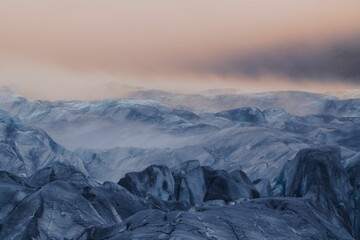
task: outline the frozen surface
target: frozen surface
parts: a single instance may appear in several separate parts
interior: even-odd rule
[[[19,119],[13,118],[7,113],[1,110],[0,111],[0,170],[6,171],[21,176],[30,176],[39,169],[43,168],[48,164],[56,162],[63,162],[75,166],[85,173],[87,173],[82,161],[75,154],[54,142],[43,130],[27,126],[20,121]]]
[[[322,95],[297,92],[265,93],[249,95],[219,93],[215,92],[197,95],[171,95],[167,93],[150,91],[133,93],[133,99],[122,100],[84,101],[31,101],[7,91],[0,93],[0,150],[0,239],[349,239],[360,238],[360,128],[359,99],[342,99]]]
[[[138,213],[128,219],[123,223],[118,226],[111,228],[100,229],[94,232],[91,236],[95,239],[219,239],[223,240],[232,239],[343,239],[354,239],[351,235],[343,229],[335,226],[327,221],[326,216],[313,208],[311,203],[303,199],[282,198],[284,199],[263,199],[246,202],[237,203],[230,206],[225,206],[205,207],[200,209],[187,212],[163,212],[156,210],[149,210]]]
[[[230,173],[223,170],[213,170],[212,168],[200,166],[199,161],[188,161],[175,168],[171,171],[167,166],[152,165],[141,172],[137,172],[127,173],[124,178],[120,179],[119,184],[127,189],[132,193],[140,197],[145,197],[151,195],[165,201],[173,200],[185,202],[191,205],[195,206],[207,201],[216,200],[223,200],[226,202],[234,201],[240,198],[246,198],[250,199],[259,197],[259,194],[254,185],[243,171],[237,170]]]
[[[293,161],[297,163],[294,171],[285,166],[284,171],[290,186],[295,186],[295,190],[286,190],[283,197],[270,197],[260,198],[255,186],[244,173],[238,170],[231,173],[215,170],[200,165],[195,161],[186,162],[170,170],[165,166],[151,166],[138,173],[130,173],[133,184],[144,192],[126,186],[134,195],[125,188],[110,182],[100,184],[87,177],[75,168],[59,163],[52,164],[29,177],[21,178],[1,171],[0,178],[1,202],[0,239],[354,239],[357,223],[349,217],[354,212],[351,193],[350,179],[342,166],[338,164],[338,150],[330,148],[301,150]],[[308,164],[317,166],[320,161],[323,170],[331,169],[335,172],[334,179],[329,179],[327,175],[317,175],[310,180],[306,176],[314,176],[311,172],[298,176]],[[170,196],[169,188],[158,187],[157,182],[168,182],[174,179],[174,190]],[[297,183],[305,180],[308,185]],[[301,191],[297,186],[306,186]],[[346,187],[338,188],[340,183]],[[323,195],[316,194],[319,190]]]

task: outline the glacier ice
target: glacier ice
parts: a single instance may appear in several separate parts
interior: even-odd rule
[[[315,94],[297,92],[263,93],[248,95],[215,93],[199,95],[170,94],[149,91],[133,93],[133,99],[93,101],[29,101],[19,95],[0,90],[0,153],[0,239],[355,239],[360,239],[360,180],[359,176],[360,166],[360,120],[359,99],[342,99]]]

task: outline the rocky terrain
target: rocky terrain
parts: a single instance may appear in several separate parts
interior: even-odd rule
[[[93,101],[30,101],[20,95],[2,90],[0,94],[0,193],[0,239],[360,239],[359,191],[360,181],[360,99],[341,99],[334,97],[298,92],[266,93],[250,96],[231,94],[218,95],[190,96],[187,103],[184,96],[176,95],[172,99],[165,93],[143,92],[133,93],[133,99]],[[203,108],[198,108],[200,102],[205,102]],[[191,98],[197,98],[192,105]]]

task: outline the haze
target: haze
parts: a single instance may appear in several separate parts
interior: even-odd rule
[[[95,1],[91,0],[0,0],[0,84],[11,87],[30,98],[63,99],[93,99],[115,97],[119,95],[124,85],[175,90],[190,91],[219,88],[232,88],[248,91],[299,90],[318,92],[358,88],[360,83],[358,67],[360,63],[360,2],[355,0],[345,1],[287,1],[283,0],[265,1],[226,0],[222,1],[188,0],[177,1],[153,0],[120,1],[112,0]]]

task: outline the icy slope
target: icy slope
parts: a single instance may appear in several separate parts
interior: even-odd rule
[[[199,113],[199,97],[192,95],[177,95],[168,99],[142,100],[66,101],[51,102],[45,101],[30,101],[9,92],[0,96],[0,107],[10,112],[0,111],[0,239],[166,239],[170,238],[203,239],[352,239],[360,236],[359,198],[360,132],[359,99],[342,100],[331,97],[296,92],[267,93],[244,96],[212,93],[201,97],[204,109],[215,106],[216,111]],[[170,107],[186,104],[186,110]],[[55,142],[77,150],[71,152]],[[311,115],[293,115],[294,111],[306,113]]]
[[[155,210],[147,210],[134,215],[121,224],[117,227],[101,229],[95,231],[91,234],[92,239],[107,239],[111,240],[120,239],[217,239],[226,240],[247,239],[251,240],[264,239],[340,239],[346,240],[355,239],[346,230],[327,221],[326,214],[319,212],[306,200],[302,199],[285,198],[283,199],[266,199],[254,200],[247,202],[242,202],[229,206],[219,206],[202,208],[197,211],[183,212],[163,212]]]
[[[347,203],[353,200],[352,191],[351,179],[340,162],[338,149],[330,148],[318,148],[299,151],[296,157],[285,166],[279,178],[286,176],[284,197],[252,199],[257,188],[242,171],[234,168],[232,173],[199,165],[199,162],[192,161],[181,164],[170,170],[167,166],[151,166],[138,173],[130,173],[119,182],[139,196],[135,196],[117,184],[109,182],[98,184],[73,167],[58,163],[52,164],[28,177],[22,178],[4,172],[0,173],[0,202],[7,203],[6,208],[0,208],[1,239],[132,239],[239,239],[353,239],[359,224],[349,216],[357,209]],[[334,174],[330,177],[326,174],[314,174],[317,170]],[[352,165],[347,168],[350,172],[356,165]],[[186,203],[191,203],[194,207],[190,208]]]
[[[330,221],[349,230],[351,229],[351,217],[357,214],[353,201],[352,195],[353,187],[351,184],[349,175],[341,163],[341,154],[338,148],[325,147],[318,149],[306,149],[299,151],[294,160],[288,162],[284,167],[284,169],[277,179],[277,183],[273,194],[291,197],[302,197],[311,200],[316,203],[316,206],[324,212],[328,212]],[[356,222],[353,227],[356,229]]]
[[[245,173],[239,170],[231,172],[230,173],[223,170],[215,170],[209,167],[201,167],[198,161],[187,161],[171,171],[167,166],[161,165],[153,165],[140,172],[127,173],[124,178],[121,178],[118,184],[124,187],[134,194],[140,197],[145,197],[151,195],[165,201],[175,200],[178,201],[183,201],[192,205],[197,205],[210,200],[223,200],[227,202],[233,201],[242,198],[256,198],[260,196],[256,189],[254,184],[248,178]]]
[[[85,173],[87,173],[82,162],[76,155],[54,142],[45,132],[40,129],[30,127],[24,124],[20,120],[11,117],[8,113],[0,110],[0,155],[1,159],[0,164],[0,170],[15,174],[21,176],[31,176],[33,173],[49,164],[56,162],[62,162],[76,167]]]
[[[12,211],[7,211],[7,216],[2,216],[1,220],[0,239],[78,239],[85,232],[87,228],[98,226],[98,227],[109,226],[118,223],[137,212],[147,208],[143,202],[116,184],[112,183],[106,183],[102,185],[91,183],[82,173],[71,167],[57,163],[37,172],[29,178],[23,178],[20,182],[12,183],[15,187],[12,189],[24,189],[13,197]],[[7,182],[9,182],[9,178],[0,178],[0,186],[2,186]],[[4,192],[1,187],[1,196],[4,196]]]
[[[360,99],[341,100],[337,98],[308,93],[296,92],[262,93],[250,95],[223,96],[226,101],[219,100],[219,104],[225,106],[227,101],[234,104],[233,109],[211,113],[195,114],[196,102],[189,104],[188,111],[170,107],[160,103],[162,91],[159,94],[160,102],[149,100],[134,99],[93,101],[59,101],[55,102],[43,101],[29,101],[18,95],[2,91],[0,95],[0,107],[7,111],[13,116],[20,118],[26,124],[43,129],[57,142],[72,150],[79,148],[89,148],[100,149],[121,147],[122,148],[140,148],[144,149],[155,148],[172,148],[176,149],[188,146],[197,146],[214,134],[220,135],[220,133],[232,128],[244,128],[258,126],[281,131],[298,135],[298,138],[305,138],[316,144],[338,144],[352,148],[357,148],[352,139],[359,139],[360,133],[354,126],[359,123],[360,111]],[[176,94],[172,98],[166,93],[169,99],[181,104],[192,97],[185,95],[178,99]],[[313,115],[300,116],[293,115],[294,110],[302,110]],[[245,98],[249,99],[243,102],[235,100]],[[348,139],[343,135],[348,133]]]
[[[128,171],[139,171],[144,165],[159,164],[166,164],[171,167],[188,160],[198,159],[202,165],[229,170],[236,168],[241,169],[253,180],[266,178],[272,181],[280,172],[283,166],[288,160],[293,158],[298,151],[304,148],[328,145],[342,146],[343,159],[351,156],[360,150],[359,132],[360,118],[340,118],[325,116],[315,116],[295,117],[280,111],[284,114],[279,114],[279,110],[274,111],[270,109],[260,113],[267,119],[265,123],[258,123],[231,121],[215,131],[205,134],[193,136],[186,142],[189,146],[181,146],[168,148],[122,147],[107,149],[81,149],[75,150],[79,157],[84,160],[85,166],[93,177],[101,181],[109,180],[116,181],[118,175],[123,176]],[[212,119],[224,120],[224,118],[211,116]]]
[[[154,100],[175,108],[182,108],[197,112],[217,112],[242,107],[256,107],[262,110],[269,108],[282,108],[294,115],[325,114],[330,110],[330,113],[339,116],[359,116],[360,111],[359,102],[359,90],[354,90],[352,95],[343,92],[322,94],[292,91],[253,93],[244,93],[224,92],[220,90],[216,90],[209,92],[204,92],[196,94],[176,94],[164,91],[150,90],[143,90],[141,91],[135,91],[127,96],[128,98],[143,99],[149,99]],[[336,107],[340,105],[343,107]]]
[[[174,137],[171,133],[181,129],[184,131],[189,128],[193,132],[203,133],[211,130],[204,124],[197,126],[196,121],[199,117],[195,114],[189,111],[170,108],[156,102],[148,100],[107,100],[91,102],[79,101],[61,101],[57,102],[39,101],[32,102],[16,95],[12,97],[3,97],[0,107],[29,125],[43,129],[49,134],[58,142],[71,149],[82,147],[104,148],[122,146],[128,147],[141,145],[145,147],[151,147],[160,146],[167,142],[166,146],[173,145],[173,146],[184,145],[188,138],[186,137]]]

